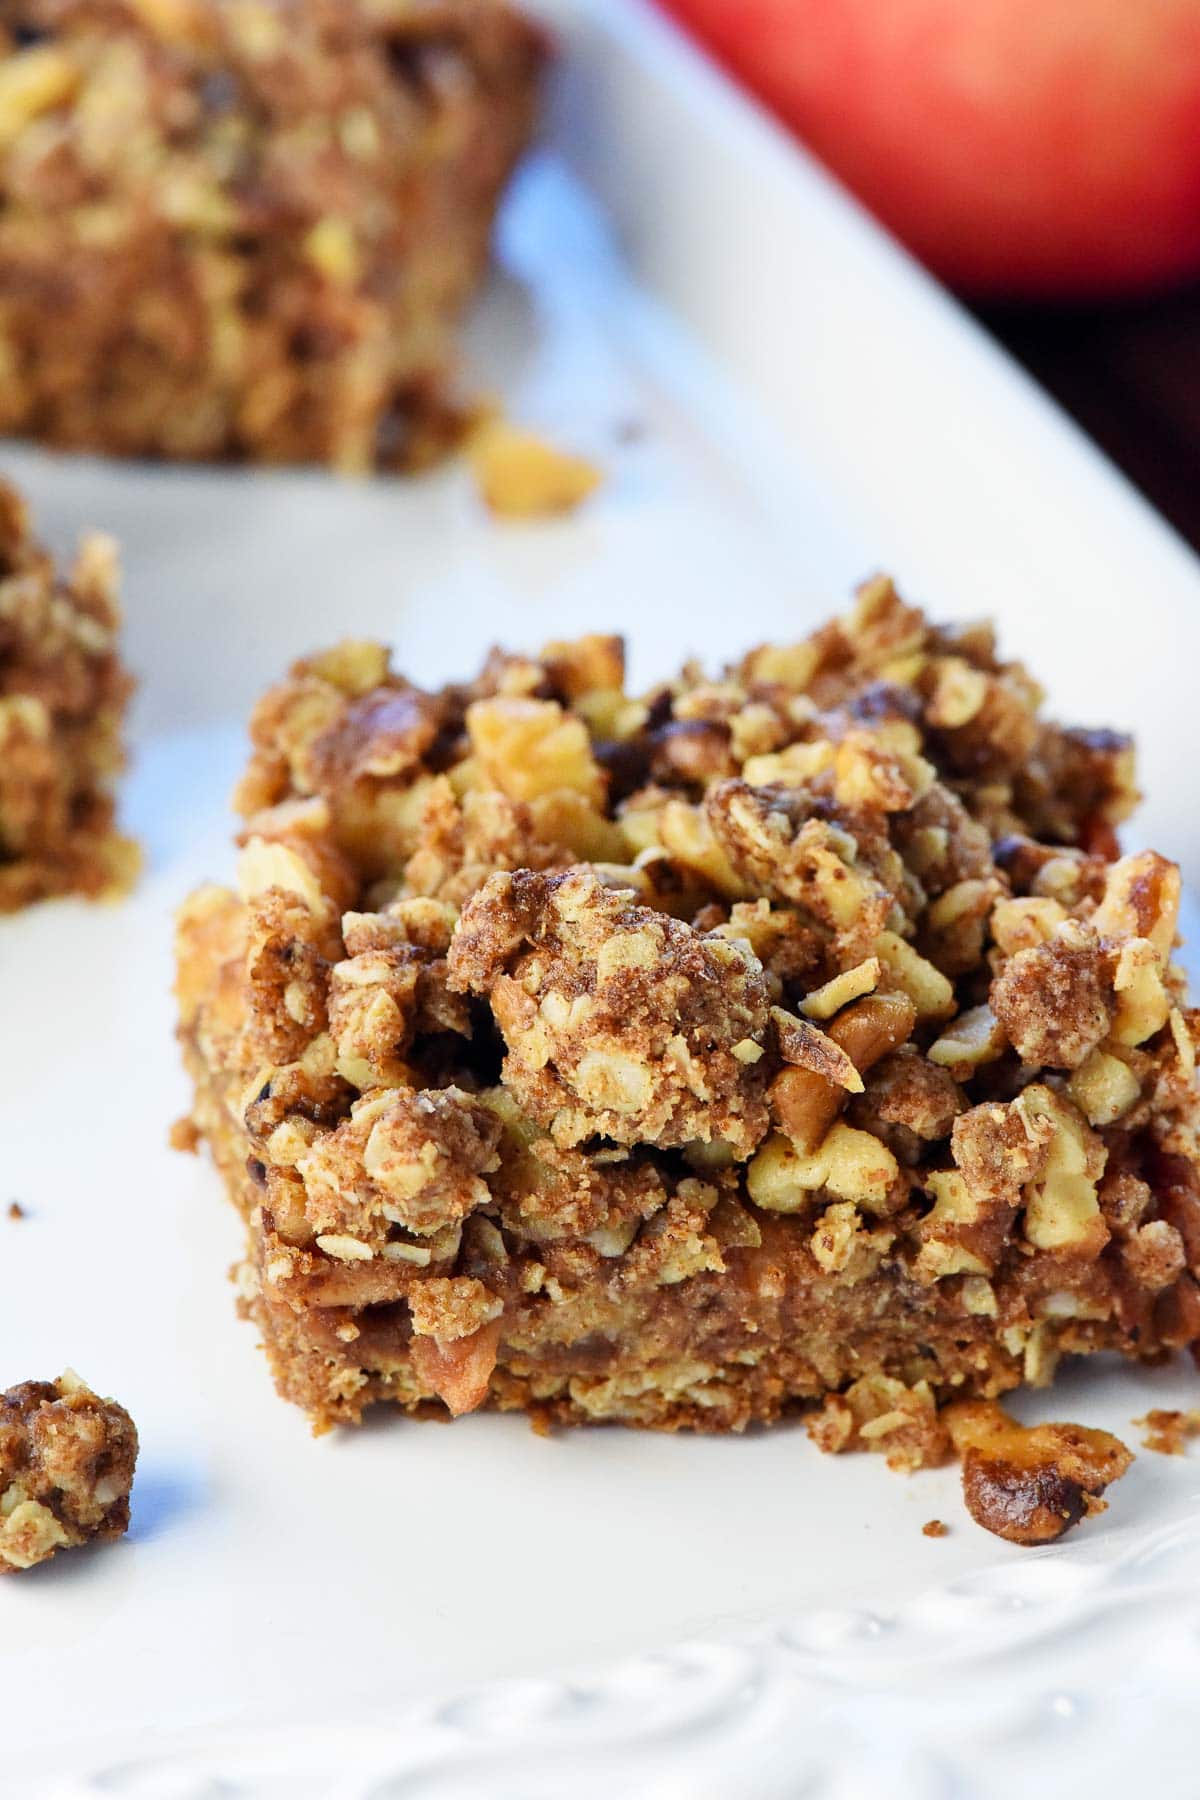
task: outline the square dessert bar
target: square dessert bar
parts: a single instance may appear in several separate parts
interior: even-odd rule
[[[449,392],[458,317],[483,268],[496,201],[533,124],[541,37],[499,0],[14,0],[0,9],[0,430],[65,446],[134,455],[327,462],[347,471],[427,460],[455,425]]]
[[[39,899],[70,892],[95,897],[118,894],[134,879],[139,859],[136,846],[114,830],[114,782],[124,763],[122,732],[124,712],[133,684],[120,660],[117,641],[120,623],[115,545],[103,535],[87,537],[68,576],[57,575],[52,558],[33,539],[25,506],[15,489],[0,481],[0,915]]]
[[[475,681],[428,694],[392,672],[380,646],[352,642],[301,663],[257,707],[241,809],[239,891],[206,886],[183,906],[177,940],[182,1039],[196,1091],[194,1118],[249,1229],[241,1302],[261,1331],[279,1389],[324,1428],[384,1399],[409,1410],[525,1409],[536,1420],[735,1430],[803,1405],[824,1448],[872,1445],[909,1467],[946,1453],[940,1402],[1048,1382],[1063,1354],[1108,1349],[1149,1360],[1200,1340],[1200,1172],[1194,1068],[1199,1022],[1171,960],[1180,890],[1178,869],[1152,852],[1119,857],[1113,830],[1136,800],[1128,740],[1047,723],[1023,667],[1000,659],[988,627],[935,628],[882,578],[862,588],[851,613],[804,642],[758,648],[715,680],[693,666],[641,698],[627,698],[618,639],[551,644],[536,658],[493,653]]]

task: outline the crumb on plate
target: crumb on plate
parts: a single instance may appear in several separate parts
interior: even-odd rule
[[[1132,1422],[1143,1430],[1142,1443],[1145,1448],[1159,1454],[1180,1456],[1185,1454],[1187,1442],[1200,1434],[1200,1410],[1153,1409]]]
[[[604,476],[597,465],[584,457],[561,450],[531,431],[520,429],[502,419],[491,418],[479,426],[468,441],[467,454],[482,500],[495,515],[510,518],[534,518],[561,515],[575,510],[601,483]]]
[[[1102,1492],[1125,1473],[1135,1458],[1123,1443],[1110,1433],[1063,1422],[1024,1427],[992,1401],[961,1401],[946,1406],[942,1416],[962,1465],[963,1492],[968,1511],[978,1524],[1013,1543],[1031,1545],[1052,1542],[1085,1517],[1107,1510]]]
[[[127,1411],[113,1400],[99,1398],[69,1369],[55,1382],[25,1382],[0,1395],[0,1575],[27,1569],[63,1550],[118,1538],[128,1529],[130,1496],[138,1447],[136,1428]]]

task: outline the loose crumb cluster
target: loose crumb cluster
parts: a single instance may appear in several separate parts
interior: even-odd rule
[[[961,1458],[964,1496],[971,1518],[988,1530],[1019,1545],[1038,1545],[1056,1540],[1080,1520],[1106,1510],[1103,1491],[1126,1472],[1134,1458],[1122,1441],[1105,1431],[1055,1423],[1022,1427],[993,1401],[956,1401],[945,1409],[945,1420],[955,1451]]]
[[[1200,1165],[1196,1145],[1195,1047],[1200,1025],[1172,959],[1180,886],[1177,868],[1152,852],[1119,856],[1114,830],[1136,801],[1129,741],[1045,721],[1036,684],[982,626],[934,627],[882,578],[863,587],[850,614],[802,642],[760,647],[715,678],[693,665],[641,697],[626,694],[621,643],[605,636],[548,645],[537,658],[494,652],[474,680],[430,694],[394,673],[379,645],[351,642],[300,663],[258,706],[242,782],[239,888],[204,887],[183,906],[177,934],[181,1035],[196,1091],[192,1127],[207,1140],[249,1229],[240,1300],[261,1330],[279,1387],[322,1428],[386,1399],[410,1411],[524,1408],[538,1424],[608,1420],[666,1429],[737,1430],[802,1405],[823,1449],[875,1448],[902,1469],[940,1461],[954,1449],[944,1403],[1049,1382],[1061,1355],[1106,1349],[1149,1360],[1200,1341]],[[1066,1473],[1027,1518],[992,1465],[1028,1466],[1011,1439],[978,1450],[972,1509],[1033,1534],[1093,1503],[1120,1458],[1084,1439],[1048,1445]]]
[[[59,575],[49,554],[33,540],[25,504],[12,486],[0,481],[0,914],[46,897],[71,892],[93,897],[117,895],[131,884],[140,862],[136,846],[115,831],[113,789],[124,762],[123,717],[133,684],[120,659],[116,549],[109,538],[96,534],[84,540],[69,575]]]
[[[1200,1435],[1200,1410],[1154,1409],[1133,1422],[1144,1430],[1142,1441],[1145,1448],[1160,1454],[1185,1455],[1188,1441]]]
[[[468,456],[481,497],[495,515],[511,518],[541,518],[572,512],[599,486],[603,478],[598,466],[584,457],[563,451],[534,433],[514,427],[499,417],[484,419],[472,433],[468,443]]]
[[[116,454],[325,462],[347,471],[428,462],[463,426],[451,394],[459,312],[480,278],[497,198],[532,127],[542,38],[502,0],[11,0],[0,15],[0,431]]]
[[[114,1401],[100,1399],[70,1370],[53,1383],[25,1382],[0,1395],[0,1574],[27,1569],[63,1550],[120,1537],[128,1529],[130,1496],[138,1447],[136,1429],[128,1413]]]

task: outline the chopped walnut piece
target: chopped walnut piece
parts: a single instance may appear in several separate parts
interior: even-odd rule
[[[518,429],[501,419],[492,419],[475,430],[468,444],[468,455],[483,500],[493,513],[508,518],[533,518],[557,515],[575,510],[602,482],[602,472],[592,461],[560,450],[532,432]]]
[[[1134,1457],[1124,1444],[1107,1432],[1064,1423],[1023,1427],[992,1401],[961,1401],[944,1408],[941,1418],[962,1461],[964,1497],[971,1516],[986,1529],[1017,1544],[1034,1545],[1052,1542],[1082,1519],[1104,1508],[1099,1496],[1127,1471]]]
[[[934,1518],[927,1521],[922,1527],[922,1535],[931,1538],[942,1538],[948,1535],[950,1529],[942,1520]]]
[[[1147,1449],[1163,1455],[1184,1455],[1189,1440],[1200,1435],[1200,1410],[1152,1409],[1132,1422],[1143,1430],[1142,1444]]]
[[[719,1137],[744,1152],[752,1149],[766,1130],[765,1079],[758,1064],[737,1055],[738,1045],[764,1040],[769,1018],[767,990],[757,959],[726,939],[703,935],[603,888],[592,871],[578,868],[562,876],[493,875],[463,912],[449,955],[451,987],[486,994],[509,1049],[503,1076],[524,1108],[566,1146],[598,1133],[622,1143],[655,1142],[664,1146]]]
[[[128,1529],[130,1496],[137,1453],[137,1434],[129,1414],[114,1401],[100,1399],[70,1370],[53,1383],[27,1381],[0,1395],[0,1574],[26,1569],[64,1549],[119,1538]]]
[[[413,1333],[411,1352],[416,1373],[447,1406],[455,1417],[476,1409],[485,1399],[496,1358],[500,1337],[503,1302],[479,1280],[461,1277],[451,1279],[430,1278],[410,1291]]]

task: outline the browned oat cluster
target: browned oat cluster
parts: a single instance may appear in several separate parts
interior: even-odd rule
[[[496,200],[532,125],[541,40],[502,0],[12,0],[0,10],[0,431],[120,454],[325,461],[347,471],[427,460],[455,425],[449,390],[457,317],[482,269]]]
[[[255,711],[237,892],[210,885],[182,908],[178,944],[182,1038],[196,1090],[194,1118],[249,1226],[242,1303],[261,1329],[279,1387],[323,1428],[383,1399],[409,1409],[520,1408],[545,1421],[735,1430],[805,1403],[823,1448],[874,1447],[902,1468],[938,1460],[952,1449],[941,1402],[1049,1382],[1063,1353],[1113,1349],[1148,1360],[1200,1339],[1200,1186],[1194,1058],[1199,1025],[1173,963],[1179,872],[1152,852],[1119,858],[1113,829],[1135,802],[1129,742],[1043,721],[1035,684],[982,627],[934,628],[881,578],[861,589],[852,613],[804,642],[757,649],[716,680],[694,667],[639,699],[625,695],[621,643],[604,636],[550,645],[536,658],[493,653],[474,682],[426,694],[391,672],[381,647],[353,642],[299,664]],[[1075,1517],[1116,1468],[1084,1469],[1080,1447],[1055,1491]]]
[[[137,873],[137,846],[114,831],[114,782],[123,764],[122,721],[132,684],[120,661],[116,642],[120,623],[115,546],[97,534],[85,539],[69,577],[57,576],[51,557],[32,538],[24,502],[11,486],[0,481],[0,915],[42,898],[72,891],[93,897],[121,892]]]
[[[58,1550],[120,1537],[128,1528],[130,1496],[138,1447],[135,1427],[127,1412],[116,1401],[100,1399],[69,1371],[53,1383],[25,1382],[0,1395],[0,1574],[26,1569],[51,1557]]]

